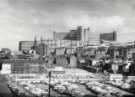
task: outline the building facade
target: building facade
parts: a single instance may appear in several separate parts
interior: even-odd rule
[[[118,32],[114,31],[110,33],[104,33],[100,34],[100,40],[101,44],[104,40],[107,41],[117,41],[117,33]]]
[[[90,30],[89,28],[84,28],[81,26],[79,26],[75,29],[73,29],[68,32],[54,32],[53,35],[53,39],[56,40],[66,40],[79,41],[87,41],[88,39],[88,34]]]
[[[19,44],[19,51],[30,50],[34,43],[34,41],[20,41]]]

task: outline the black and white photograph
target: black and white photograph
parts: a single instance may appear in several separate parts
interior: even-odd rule
[[[0,97],[135,97],[135,0],[0,0]]]

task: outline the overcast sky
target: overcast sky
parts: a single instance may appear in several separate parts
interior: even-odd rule
[[[123,42],[135,40],[135,0],[0,0],[0,48],[5,47],[12,48],[10,49],[17,50],[18,48],[18,41],[23,40],[33,40],[35,35],[39,37],[40,37],[42,34],[44,38],[51,37],[53,31],[63,31],[68,32],[68,30],[77,26],[80,25],[91,28],[92,33],[97,33],[110,32],[114,30],[118,31],[118,41],[123,41]]]

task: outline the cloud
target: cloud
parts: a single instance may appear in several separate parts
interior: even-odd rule
[[[92,27],[90,28],[96,32],[103,31],[107,31],[111,30],[110,31],[114,29],[116,29],[124,25],[125,23],[125,18],[121,16],[99,16],[101,17],[94,16],[90,16],[84,13],[83,14],[79,13],[81,14],[76,13],[78,14],[73,14],[65,17],[65,22],[68,27],[75,27],[81,25],[81,26]]]
[[[61,31],[65,32],[69,31],[72,27],[75,27],[79,25],[86,26],[90,27],[93,32],[95,33],[110,32],[113,30],[118,30],[118,34],[119,34],[118,38],[122,41],[123,40],[127,41],[132,39],[133,40],[134,40],[135,24],[134,25],[135,19],[135,14],[134,9],[135,1],[133,0],[0,0],[0,35],[1,33],[0,40],[0,48],[5,47],[7,47],[12,48],[17,50],[18,45],[18,41],[23,40],[33,40],[33,39],[35,35],[39,37],[44,33],[44,37],[51,37],[53,31]],[[128,35],[129,38],[124,38]],[[129,34],[126,33],[131,33]]]

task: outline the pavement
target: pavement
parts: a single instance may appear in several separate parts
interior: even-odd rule
[[[0,74],[0,97],[14,97],[13,93],[11,92],[7,85],[7,81],[5,77],[5,76]]]

